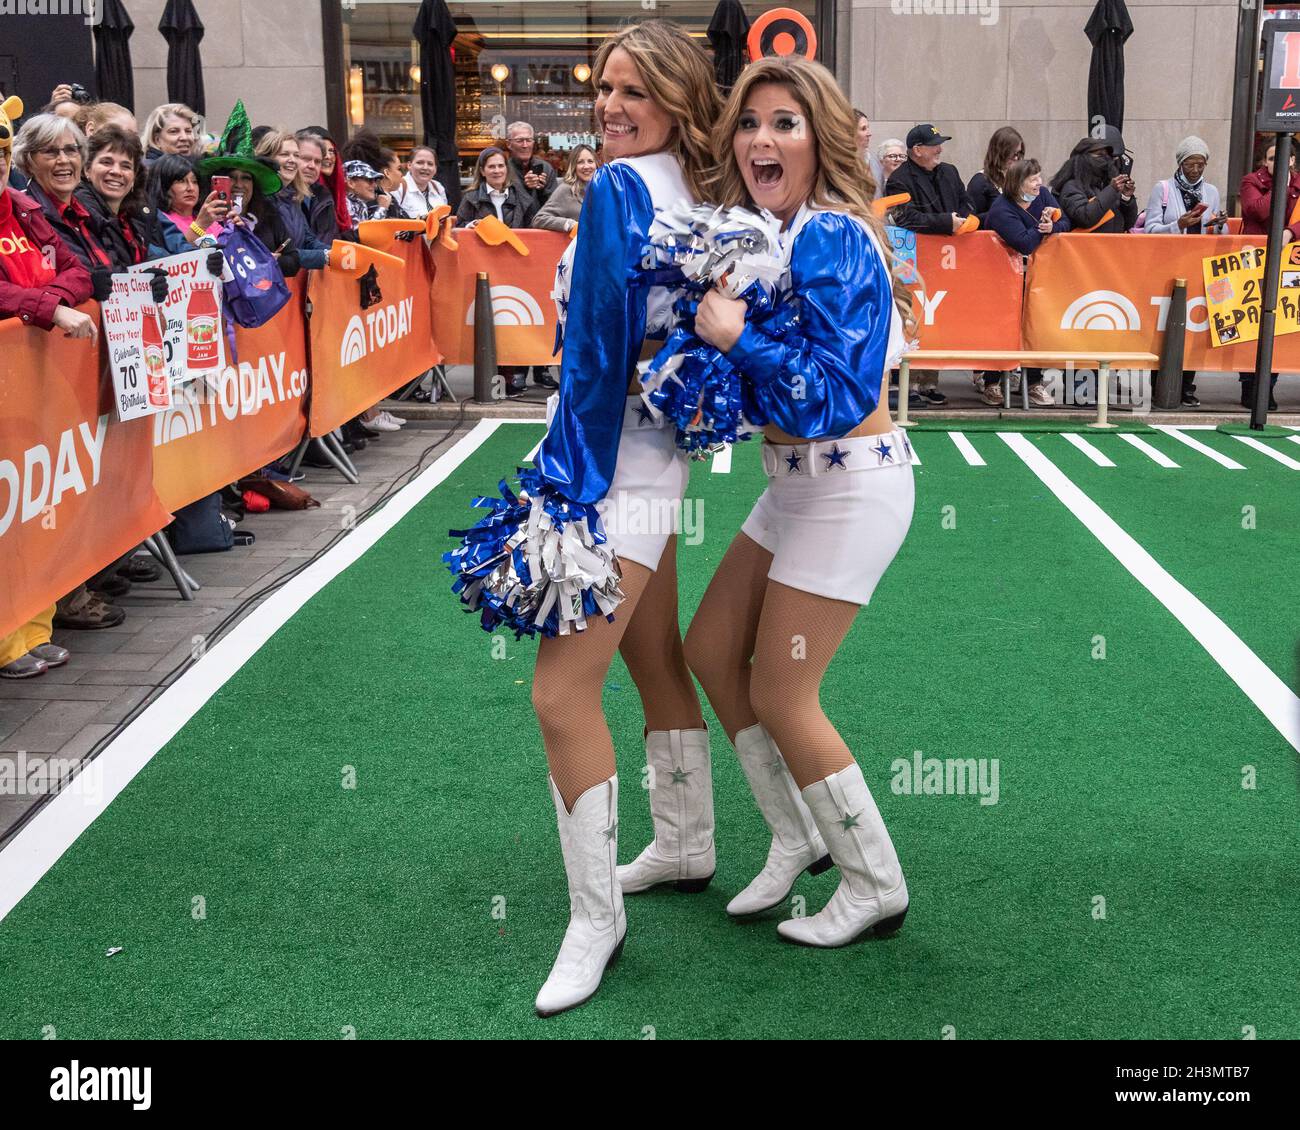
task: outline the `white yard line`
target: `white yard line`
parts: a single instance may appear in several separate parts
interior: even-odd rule
[[[1194,427],[1203,430],[1213,427],[1209,425],[1200,426],[1184,425],[1177,426],[1153,424],[1153,428],[1171,437],[1225,467],[1232,470],[1245,470],[1244,466],[1192,437],[1185,434],[1183,428],[1188,427]]]
[[[1125,441],[1146,455],[1160,466],[1167,468],[1179,468],[1179,464],[1174,461],[1158,449],[1148,443],[1139,436],[1129,433],[1119,433],[1119,438]]]

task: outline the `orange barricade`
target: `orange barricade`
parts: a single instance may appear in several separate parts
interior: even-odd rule
[[[154,478],[162,503],[173,511],[251,473],[296,447],[306,428],[307,356],[303,306],[306,283],[302,272],[288,281],[293,297],[273,320],[254,330],[236,329],[237,366],[229,365],[213,388],[196,381],[174,396],[174,407],[150,418],[154,445]]]
[[[491,283],[496,331],[496,357],[498,365],[545,365],[555,363],[554,347],[557,317],[552,295],[556,264],[570,241],[567,234],[524,228],[515,232],[530,252],[525,258],[509,245],[487,246],[471,230],[457,229],[458,251],[450,251],[439,243],[433,252],[438,276],[433,298],[435,334],[448,364],[474,364],[474,300],[478,272],[487,271]]]
[[[959,236],[917,236],[917,256],[921,287],[913,287],[914,311],[920,323],[919,339],[921,349],[989,350],[992,357],[1000,350],[1020,350],[1023,280],[1021,255],[1011,250],[992,232],[976,232]],[[926,362],[926,368],[970,368],[969,362]]]
[[[405,258],[404,269],[384,264],[377,269],[382,302],[363,310],[360,305],[360,281],[333,270],[313,272],[308,292],[313,311],[309,326],[311,389],[309,420],[311,436],[322,436],[375,404],[379,400],[440,362],[441,357],[435,345],[431,295],[435,290],[433,261],[422,238],[407,244],[395,243],[389,253]]]
[[[100,352],[87,341],[66,339],[58,329],[48,334],[11,320],[0,323],[0,562],[0,634],[4,636],[167,524],[170,516],[154,492],[151,423],[147,418],[119,424],[113,418],[111,381],[100,382]],[[98,318],[96,306],[83,308]]]
[[[1265,244],[1262,236],[1215,236],[1104,234],[1062,234],[1047,239],[1029,263],[1023,336],[1026,350],[1097,349],[1161,353],[1171,288],[1175,278],[1187,279],[1187,322],[1184,368],[1208,371],[1245,371],[1254,369],[1255,342],[1215,347],[1210,344],[1203,281],[1202,258]],[[1275,338],[1274,369],[1300,370],[1300,335],[1286,335]]]

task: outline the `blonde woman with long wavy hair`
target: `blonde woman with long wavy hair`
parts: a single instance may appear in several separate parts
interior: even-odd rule
[[[549,427],[535,462],[544,480],[572,502],[598,505],[607,539],[619,560],[624,599],[610,620],[592,616],[584,631],[541,638],[531,693],[545,747],[571,902],[571,917],[556,962],[536,1001],[537,1013],[548,1016],[579,1004],[596,992],[605,969],[620,952],[627,926],[622,894],[667,882],[687,891],[704,889],[715,870],[708,734],[684,656],[678,623],[675,521],[668,529],[662,515],[679,515],[689,467],[675,443],[675,427],[642,404],[635,367],[674,326],[669,291],[628,285],[656,212],[682,201],[697,203],[712,160],[711,132],[721,105],[708,56],[682,29],[666,21],[650,20],[621,29],[601,45],[593,65],[597,120],[606,160],[586,188],[577,236],[557,271],[565,331],[559,394],[551,399]],[[612,739],[602,711],[602,688],[616,649],[621,652],[638,689],[644,709],[655,840],[630,867],[617,868],[617,777]],[[692,820],[686,826],[679,818],[690,792]]]
[[[815,946],[839,946],[871,932],[886,934],[900,927],[908,905],[907,887],[889,834],[853,755],[820,707],[821,680],[848,630],[903,542],[912,518],[914,492],[910,446],[891,420],[882,386],[911,320],[911,296],[894,275],[885,235],[864,191],[853,111],[826,68],[801,58],[765,58],[742,71],[716,128],[718,167],[708,194],[714,204],[767,209],[781,221],[790,265],[778,293],[781,305],[799,318],[781,332],[745,320],[745,305],[712,290],[699,305],[695,331],[735,364],[765,415],[763,460],[769,484],[723,558],[687,633],[686,657],[727,732],[773,837],[764,869],[726,908],[738,918],[770,909],[785,901],[800,873],[838,865],[842,881],[826,907],[816,914],[779,923],[778,934],[790,941]]]

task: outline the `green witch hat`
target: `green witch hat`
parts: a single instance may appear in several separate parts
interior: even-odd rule
[[[235,103],[215,152],[198,163],[199,174],[207,176],[238,170],[248,173],[263,193],[269,197],[280,191],[283,186],[276,163],[254,155],[252,133],[247,113],[240,99]]]

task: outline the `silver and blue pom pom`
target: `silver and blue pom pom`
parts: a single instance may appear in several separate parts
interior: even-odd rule
[[[651,361],[638,366],[644,399],[676,425],[678,446],[697,456],[749,437],[753,430],[746,411],[749,398],[740,375],[721,352],[693,334],[693,312],[700,297],[715,286],[727,296],[745,300],[750,318],[772,310],[772,296],[787,268],[787,253],[780,240],[780,222],[769,213],[680,204],[657,214],[639,269],[646,283],[654,285],[675,274],[681,294],[675,308],[683,320]]]
[[[601,615],[609,619],[623,598],[617,560],[606,541],[595,504],[576,503],[564,497],[533,468],[518,469],[518,494],[503,480],[499,481],[500,498],[477,497],[471,505],[492,511],[471,528],[450,531],[450,536],[462,539],[458,547],[442,555],[455,580],[452,586],[469,612],[480,612],[482,628],[491,633],[503,628],[514,632],[517,638],[527,635],[556,636],[584,630],[589,617]]]

